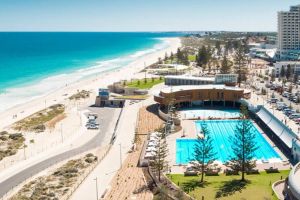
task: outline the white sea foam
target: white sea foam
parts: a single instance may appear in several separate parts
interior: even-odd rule
[[[103,73],[109,71],[121,68],[127,65],[131,62],[138,58],[162,49],[167,48],[169,44],[167,40],[159,39],[163,41],[156,45],[152,48],[141,51],[138,51],[133,54],[126,56],[108,60],[100,61],[97,62],[92,66],[79,69],[71,73],[64,73],[48,77],[44,79],[30,85],[25,86],[6,89],[5,92],[0,94],[0,111],[2,111],[12,107],[32,100],[39,97],[44,96],[58,89],[67,85],[91,76]]]

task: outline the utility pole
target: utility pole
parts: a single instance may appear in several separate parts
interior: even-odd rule
[[[93,180],[95,180],[96,186],[96,199],[98,200],[99,199],[98,196],[98,190],[97,177]]]

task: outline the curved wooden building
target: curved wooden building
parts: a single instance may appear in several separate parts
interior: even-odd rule
[[[250,99],[251,92],[237,87],[233,87],[222,85],[184,85],[182,86],[178,86],[168,87],[163,89],[156,95],[154,95],[154,100],[163,106],[168,105],[173,101],[174,104],[193,104],[207,101],[214,102],[224,102],[224,106],[226,102],[233,102],[234,104],[243,98]]]

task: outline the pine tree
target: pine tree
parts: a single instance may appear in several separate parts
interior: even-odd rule
[[[223,59],[222,57],[220,72],[222,74],[229,74],[230,72],[230,68],[228,60],[226,54],[224,54]]]
[[[285,70],[284,66],[283,65],[280,71],[280,76],[281,78],[285,77],[285,73],[286,75]]]
[[[167,61],[168,59],[168,55],[166,51],[165,54],[164,61]]]
[[[236,49],[234,57],[235,65],[235,73],[239,74],[238,75],[238,83],[240,87],[241,82],[246,80],[246,73],[245,62],[246,62],[244,49],[243,46],[239,45],[240,46]]]
[[[226,163],[226,166],[234,170],[235,171],[239,171],[242,173],[241,180],[245,182],[245,172],[254,169],[256,166],[256,162],[252,159],[254,159],[254,153],[258,147],[257,148],[255,140],[256,134],[255,136],[255,131],[251,131],[253,130],[253,126],[250,120],[249,121],[248,111],[246,107],[247,106],[242,105],[240,109],[241,111],[240,119],[235,128],[235,132],[233,137],[231,139],[232,146],[231,147],[233,151],[233,155],[228,163]]]
[[[286,74],[286,79],[289,80],[289,78],[290,78],[292,74],[292,70],[291,65],[288,64],[287,67],[286,73],[285,76]]]
[[[198,162],[198,164],[195,164],[194,167],[201,172],[201,180],[199,181],[203,182],[204,180],[204,173],[209,167],[213,162],[215,160],[215,156],[216,154],[214,151],[213,147],[212,138],[210,137],[210,133],[205,123],[203,123],[202,125],[201,123],[202,136],[198,136],[196,142],[194,146],[194,160]]]
[[[218,39],[218,41],[216,41],[215,47],[217,50],[217,55],[220,56],[221,54],[221,43]]]
[[[157,149],[155,157],[152,164],[153,167],[158,174],[158,178],[160,182],[161,179],[161,175],[168,167],[168,163],[166,160],[167,154],[168,156],[168,150],[165,135],[164,133],[159,133],[158,136]]]

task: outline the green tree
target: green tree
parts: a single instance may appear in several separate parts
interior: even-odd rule
[[[202,125],[201,123],[202,136],[198,136],[196,142],[194,146],[194,160],[198,162],[198,164],[195,164],[194,167],[201,172],[201,180],[199,181],[203,182],[204,180],[204,173],[209,167],[213,162],[215,160],[215,156],[216,154],[214,151],[213,147],[212,138],[210,137],[210,133],[205,123],[203,123]]]
[[[168,59],[168,55],[166,51],[165,54],[164,61],[167,61]]]
[[[172,53],[171,51],[170,56],[171,64],[173,62],[174,56],[173,51]]]
[[[253,131],[253,126],[250,120],[249,119],[248,111],[246,106],[242,105],[240,109],[241,111],[240,118],[241,118],[238,122],[235,128],[235,132],[233,138],[232,136],[231,140],[233,155],[228,163],[226,163],[226,166],[236,171],[240,171],[242,173],[241,178],[242,181],[245,181],[245,172],[254,169],[256,166],[256,161],[252,159],[254,159],[254,153],[258,147],[256,145],[255,136],[256,138],[255,131]]]
[[[235,50],[234,60],[235,64],[235,73],[238,74],[238,83],[240,87],[241,82],[246,80],[246,73],[247,71],[245,67],[246,63],[245,54],[244,49],[242,45],[238,45],[240,46]]]
[[[222,59],[221,64],[220,73],[223,74],[229,74],[230,72],[230,68],[228,60],[226,54],[224,54]]]
[[[217,55],[220,56],[221,54],[221,49],[222,51],[221,46],[221,42],[218,40],[217,39],[215,46],[215,47],[217,51]]]
[[[286,74],[286,79],[289,80],[292,74],[292,70],[291,65],[288,64],[287,67],[286,73],[285,76]]]
[[[159,56],[158,58],[158,64],[162,64],[163,63],[161,58]]]
[[[286,75],[285,71],[285,67],[283,65],[280,71],[280,76],[281,78],[285,77],[285,73]]]
[[[298,77],[299,78],[297,74],[294,74],[293,78],[293,82],[295,85],[298,81]]]
[[[153,167],[158,174],[158,178],[160,182],[161,179],[161,175],[164,171],[168,169],[168,163],[166,160],[167,154],[168,156],[168,150],[165,135],[164,133],[160,133],[159,135],[158,133],[157,148],[157,149],[155,157],[152,164]]]

